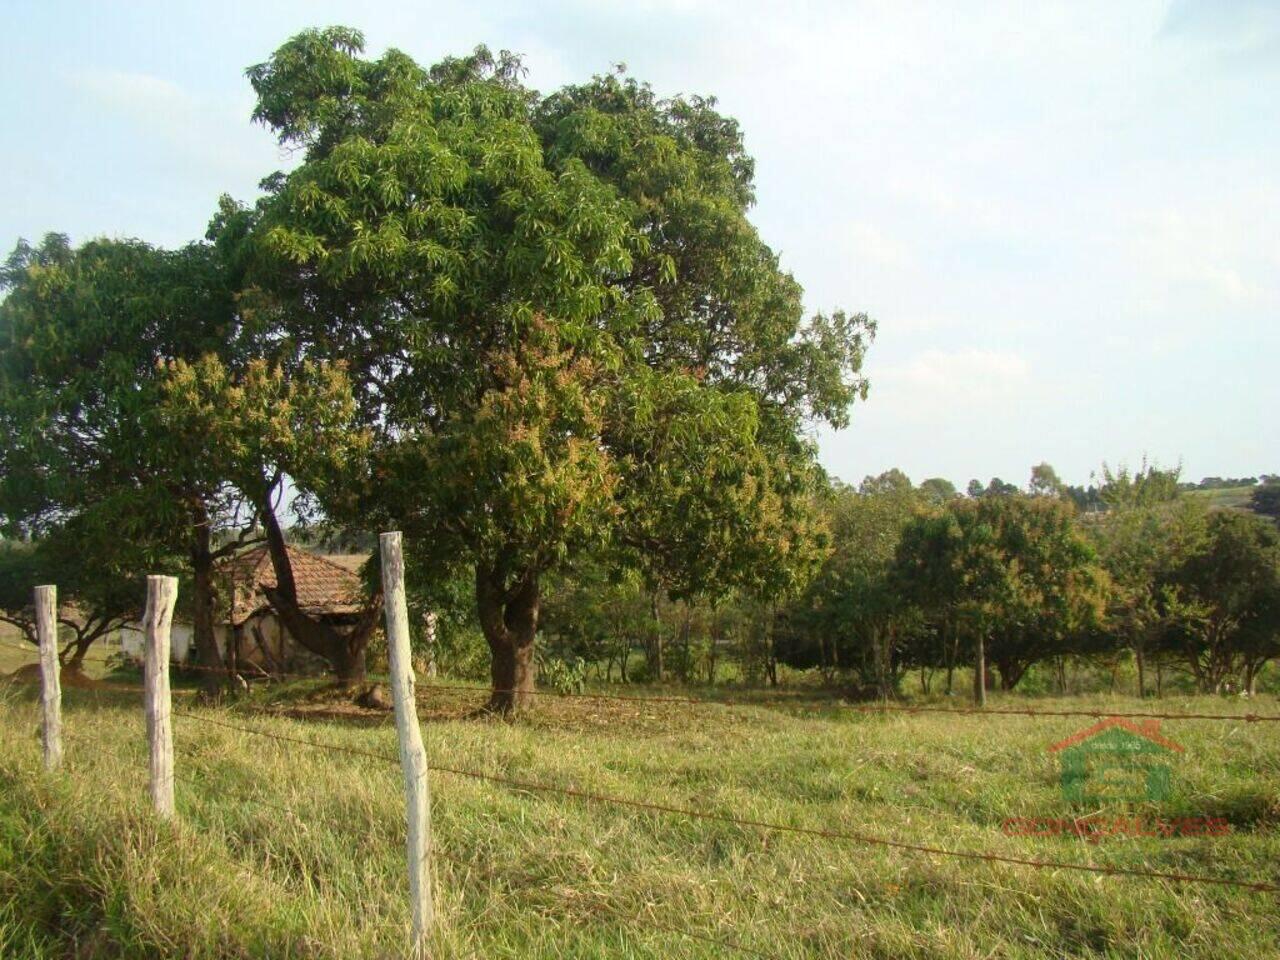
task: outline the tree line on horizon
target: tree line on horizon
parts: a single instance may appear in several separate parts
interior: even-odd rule
[[[992,483],[972,497],[933,477],[916,485],[896,468],[852,486],[830,479],[818,501],[828,546],[809,580],[793,592],[765,598],[735,595],[710,603],[674,602],[589,562],[556,583],[549,596],[545,647],[562,662],[594,665],[603,679],[711,682],[719,675],[747,684],[778,684],[780,670],[808,672],[858,698],[957,693],[955,677],[962,675],[979,703],[991,687],[1016,691],[1035,673],[1038,689],[1069,692],[1068,673],[1080,669],[1109,677],[1113,689],[1118,670],[1132,675],[1133,692],[1143,696],[1169,689],[1254,692],[1266,665],[1280,655],[1280,539],[1274,521],[1239,510],[1218,509],[1181,489],[1176,471],[1145,464],[1136,470],[1102,468],[1096,509],[1082,511],[1068,488],[1047,483],[1053,468],[1038,464],[1025,488]]]
[[[899,470],[868,478],[856,489],[837,485],[832,490],[833,553],[803,598],[787,610],[778,656],[790,662],[834,670],[843,660],[878,696],[896,696],[908,671],[919,670],[924,688],[932,671],[943,670],[948,693],[956,667],[965,667],[980,701],[988,685],[1014,690],[1033,666],[1049,667],[1062,690],[1068,660],[1133,664],[1138,695],[1149,693],[1152,672],[1182,671],[1202,693],[1234,689],[1253,692],[1263,666],[1280,654],[1280,539],[1274,519],[1240,510],[1212,509],[1203,499],[1186,495],[1175,470],[1144,463],[1137,469],[1103,467],[1087,508],[1080,506],[1079,489],[1062,484],[1049,464],[1034,466],[1025,489],[993,483],[975,495],[938,497],[939,484],[931,479],[915,487]]]

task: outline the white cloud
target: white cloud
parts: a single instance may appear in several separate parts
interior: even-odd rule
[[[903,363],[872,372],[872,382],[883,391],[880,401],[884,404],[900,404],[935,416],[940,404],[945,404],[954,414],[957,408],[987,405],[1023,395],[1031,385],[1030,366],[1026,358],[1016,352],[969,347],[949,351],[930,349],[916,354]]]
[[[1206,196],[1185,199],[1180,206],[1146,211],[1139,209],[1121,223],[1120,246],[1116,252],[1130,268],[1128,300],[1141,314],[1163,316],[1197,326],[1207,317],[1222,322],[1242,315],[1256,319],[1280,304],[1273,231],[1280,214],[1280,191],[1218,189]]]
[[[1002,388],[1021,386],[1027,379],[1029,370],[1026,360],[1017,353],[975,348],[966,348],[956,351],[929,350],[915,356],[906,364],[893,370],[893,375],[912,385],[939,384],[948,388],[979,380],[985,382],[989,387]]]
[[[101,104],[141,117],[154,117],[157,110],[167,116],[196,108],[195,100],[178,85],[166,79],[152,75],[111,70],[87,70],[76,73],[73,78],[77,85]]]
[[[200,169],[205,178],[219,177],[223,183],[240,183],[247,177],[259,178],[281,163],[281,157],[271,144],[269,134],[249,122],[252,100],[246,91],[228,98],[204,98],[163,77],[143,73],[96,69],[78,71],[71,76],[72,86],[92,102],[138,129],[140,136],[166,143],[183,164]]]
[[[864,222],[853,222],[847,229],[847,251],[849,256],[858,261],[871,263],[882,267],[897,268],[907,265],[911,258],[905,246],[873,224]]]

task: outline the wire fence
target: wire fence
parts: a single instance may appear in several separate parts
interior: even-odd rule
[[[1009,864],[1044,869],[1067,870],[1114,876],[1224,886],[1266,892],[1280,892],[1280,884],[1263,881],[1248,881],[1231,878],[1064,861],[1017,857],[999,853],[952,849],[882,837],[862,832],[833,830],[745,818],[648,800],[615,796],[527,779],[509,777],[436,763],[431,766],[433,771],[497,784],[522,791],[560,795],[580,800],[699,820],[719,822],[742,827],[908,851],[951,858]],[[394,754],[290,736],[175,709],[175,715],[244,733],[319,750],[325,750],[395,763],[400,762]]]
[[[703,697],[669,694],[642,694],[532,689],[502,689],[432,678],[419,684],[419,692],[446,690],[485,696],[500,694],[572,700],[730,708],[764,708],[782,703],[819,703],[835,705],[844,710],[869,714],[943,714],[978,718],[1014,716],[1033,718],[1149,719],[1177,721],[1221,721],[1255,723],[1280,722],[1280,714],[1147,711],[1112,710],[1104,707],[1050,708],[999,706],[956,706],[932,703],[876,702],[872,703],[851,701],[838,691],[829,689],[765,691],[754,697],[713,696]],[[319,680],[321,674],[277,671],[261,677],[265,680]],[[197,664],[180,664],[178,670],[215,674],[225,678],[230,676],[227,667],[213,667]],[[142,692],[142,687],[96,681],[100,688],[114,687],[122,692]],[[110,657],[84,657],[82,661],[118,666],[119,661]],[[1,646],[31,655],[38,654],[34,648],[0,642]],[[375,674],[368,679],[379,680]]]
[[[597,900],[596,905],[604,909],[612,918],[630,926],[675,935],[725,948],[745,955],[773,959],[776,955],[744,944],[739,941],[667,924],[651,916],[639,917],[629,915]],[[258,796],[241,795],[241,799],[255,806],[288,816],[300,822],[314,822],[318,820],[335,830],[349,829],[350,824],[309,810],[304,817],[296,808],[264,800]],[[450,853],[437,843],[432,846],[432,855],[468,871],[476,871],[480,880],[499,880],[504,874],[495,864],[484,864]],[[194,787],[194,782],[184,777],[185,782]],[[556,893],[544,887],[542,893]],[[568,902],[567,898],[561,897],[562,901]]]
[[[535,778],[515,777],[436,762],[429,767],[437,774],[490,784],[521,794],[532,794],[692,822],[723,824],[746,830],[789,835],[825,843],[850,844],[946,859],[1044,871],[1067,872],[1194,886],[1223,888],[1269,894],[1280,893],[1280,883],[1265,880],[1016,855],[995,850],[950,847],[887,836],[859,829],[837,829],[743,816],[671,803],[651,796],[623,796]],[[1234,713],[1117,712],[1100,709],[969,708],[940,705],[840,703],[845,709],[870,713],[940,713],[971,716],[1078,717],[1218,721],[1254,723],[1280,720],[1280,716]],[[220,728],[297,747],[372,760],[394,769],[403,765],[406,742],[401,728],[401,755],[377,748],[332,742],[268,729],[233,719],[234,714],[211,715],[186,708],[175,709],[169,704],[166,680],[164,710],[186,723],[205,728]],[[764,706],[779,697],[761,700],[537,690],[515,692],[577,700],[692,705],[711,708]],[[623,913],[604,901],[598,907],[623,924],[715,945],[722,949],[753,956],[773,956],[741,941],[665,923],[647,908],[644,916]],[[434,680],[423,685],[423,692],[443,690],[486,696],[494,691],[474,685]],[[472,860],[457,857],[428,840],[423,852],[473,870],[481,867]],[[245,801],[304,820],[298,810],[254,796]],[[144,688],[112,682],[96,681],[98,689],[135,693]],[[168,815],[172,815],[172,751],[169,747],[168,771]],[[825,699],[824,692],[789,692],[790,699]],[[158,688],[150,671],[147,689],[149,708]],[[157,772],[153,740],[152,787],[154,798]],[[116,658],[85,658],[110,666]],[[214,669],[225,675],[225,669],[193,665],[196,670]],[[316,679],[313,674],[295,674],[296,678]],[[26,647],[3,644],[30,654]],[[422,933],[415,915],[415,936]]]

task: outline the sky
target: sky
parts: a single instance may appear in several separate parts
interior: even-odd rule
[[[757,168],[756,226],[805,288],[807,309],[864,311],[880,325],[865,368],[872,390],[845,431],[816,430],[822,463],[847,482],[897,466],[915,480],[943,475],[962,487],[973,477],[1026,483],[1032,464],[1048,460],[1068,482],[1084,482],[1104,462],[1181,464],[1186,479],[1280,471],[1280,0],[1070,0],[1064,3],[775,2],[672,0],[529,2],[139,2],[120,4],[1,0],[0,15],[0,248],[56,230],[78,242],[104,234],[176,246],[201,236],[221,192],[252,201],[262,176],[296,162],[249,119],[254,100],[243,71],[302,28],[341,23],[364,31],[370,55],[394,45],[424,64],[483,44],[524,54],[530,84],[545,92],[622,64],[662,95],[710,94],[741,123]]]

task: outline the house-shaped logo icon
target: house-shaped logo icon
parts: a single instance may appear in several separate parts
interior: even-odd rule
[[[1158,720],[1135,721],[1118,717],[1109,717],[1051,746],[1049,751],[1059,754],[1061,769],[1061,787],[1066,798],[1073,803],[1088,804],[1103,802],[1136,802],[1161,800],[1168,794],[1170,783],[1170,768],[1166,760],[1174,753],[1184,752],[1182,746],[1160,735]]]

